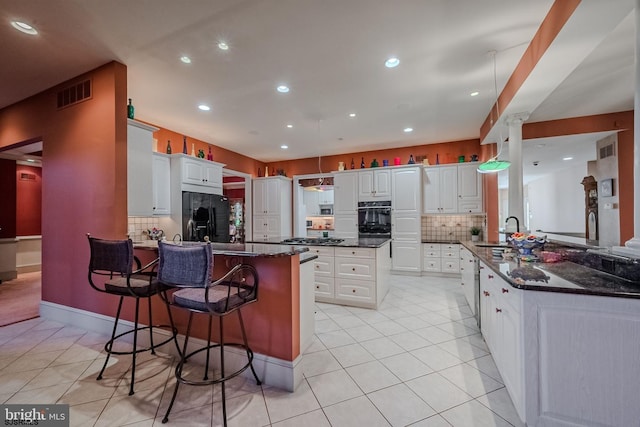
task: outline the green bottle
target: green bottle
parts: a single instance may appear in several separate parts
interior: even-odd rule
[[[130,97],[128,100],[127,113],[127,117],[130,119],[134,119],[134,107],[132,104],[132,100]]]
[[[167,154],[172,154],[172,150],[170,142],[170,140],[168,140],[166,151]]]

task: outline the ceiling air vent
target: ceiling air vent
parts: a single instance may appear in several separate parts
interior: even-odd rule
[[[91,80],[86,80],[68,87],[57,93],[57,108],[60,109],[65,108],[69,106],[91,98],[92,94],[92,89]]]
[[[600,147],[599,152],[599,158],[602,159],[613,156],[615,155],[614,144],[615,143],[612,143],[607,145]]]

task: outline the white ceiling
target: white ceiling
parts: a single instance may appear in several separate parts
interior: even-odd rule
[[[81,0],[49,1],[3,0],[0,12],[0,50],[4,66],[0,67],[0,109],[114,59],[128,66],[128,91],[136,109],[136,117],[266,162],[465,139],[478,138],[480,128],[494,101],[493,66],[489,51],[496,50],[498,90],[503,87],[554,1],[550,0],[322,0],[192,0],[185,2],[170,0]],[[588,6],[601,0],[583,0],[575,25],[610,20],[599,39],[592,40],[568,31],[551,47],[549,57],[568,58],[561,76],[554,71],[561,61],[546,61],[544,72],[532,73],[526,88],[540,87],[534,83],[546,83],[545,92],[517,96],[513,105],[532,105],[530,122],[628,110],[633,109],[633,71],[635,28],[628,0],[609,0],[605,14]],[[41,34],[34,37],[19,33],[10,26],[10,20],[22,20],[35,26]],[[396,69],[384,68],[384,61],[393,54],[402,61]],[[283,82],[292,88],[288,94],[278,94],[274,88]],[[230,44],[228,52],[217,49],[219,39]],[[209,113],[197,110],[199,102],[211,105]],[[188,54],[193,62],[186,66],[178,58]],[[571,146],[566,137],[549,142]],[[409,134],[402,132],[408,125],[415,130]],[[468,96],[473,90],[481,93],[475,97]]]

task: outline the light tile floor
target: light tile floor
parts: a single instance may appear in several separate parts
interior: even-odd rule
[[[378,311],[317,303],[316,308],[316,336],[301,361],[305,378],[294,394],[267,386],[257,386],[251,379],[235,378],[227,387],[229,426],[305,426],[420,426],[425,427],[522,426],[494,363],[459,287],[459,279],[424,277],[392,276],[391,289]],[[80,328],[41,319],[35,319],[0,328],[0,403],[69,403],[72,426],[159,426],[169,401],[175,382],[173,375],[174,359],[168,356],[144,354],[136,372],[136,394],[128,397],[130,358],[120,357],[111,362],[101,382],[95,379],[104,361],[103,347],[106,337]],[[221,424],[220,388],[182,386],[168,426],[216,426]]]

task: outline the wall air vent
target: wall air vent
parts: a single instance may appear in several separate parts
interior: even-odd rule
[[[75,84],[64,89],[57,93],[57,108],[60,109],[70,106],[89,99],[92,97],[92,87],[91,80],[89,79]]]
[[[616,155],[615,154],[614,143],[613,143],[600,147],[599,152],[599,159],[602,159]]]

